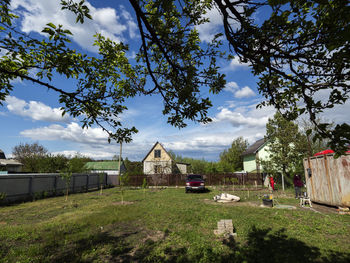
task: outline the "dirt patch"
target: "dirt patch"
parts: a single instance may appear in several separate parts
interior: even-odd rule
[[[216,202],[213,200],[208,199],[204,199],[203,201],[208,204],[216,205],[233,206],[243,206],[254,207],[258,207],[260,203],[258,205],[258,202],[253,202],[249,201],[247,202],[243,201],[233,202],[224,203]]]
[[[331,213],[338,214],[337,207],[329,206],[321,204],[316,203],[312,203],[312,208],[311,208],[308,206],[304,207],[300,207],[301,209],[310,210],[321,213],[327,214]]]
[[[7,223],[3,221],[0,221],[0,225],[6,225]]]
[[[131,223],[121,223],[105,226],[101,232],[102,235],[109,236],[110,243],[112,243],[113,250],[111,254],[103,256],[104,261],[109,262],[142,262],[142,259],[148,256],[148,253],[157,247],[157,243],[162,240],[166,238],[166,234],[162,231],[152,230],[148,229],[143,226],[140,226],[141,222],[135,222]]]
[[[120,202],[113,202],[113,205],[130,205],[135,203],[132,201],[122,201],[124,202],[118,201]]]

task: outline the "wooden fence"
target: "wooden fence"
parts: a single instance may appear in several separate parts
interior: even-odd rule
[[[236,173],[234,174],[213,174],[203,175],[205,182],[206,186],[221,185],[225,185],[229,186],[233,184],[239,186],[255,186],[263,187],[263,178],[262,174],[252,173]],[[128,185],[134,187],[141,187],[145,179],[148,186],[185,186],[186,175],[176,174],[155,174],[153,175],[143,175],[129,176],[129,181]]]

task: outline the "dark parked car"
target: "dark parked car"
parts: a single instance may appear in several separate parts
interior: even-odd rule
[[[188,175],[186,179],[186,186],[185,190],[187,194],[190,191],[205,191],[205,185],[204,180],[202,175],[197,175],[191,174],[193,175]]]

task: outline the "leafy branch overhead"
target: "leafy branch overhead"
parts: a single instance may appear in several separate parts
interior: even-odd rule
[[[12,25],[12,20],[17,18],[8,9],[9,1],[5,0],[0,7],[1,13],[2,18],[0,36],[1,34],[0,46],[1,50],[5,51],[5,55],[0,58],[0,76],[1,80],[0,95],[1,102],[12,92],[13,88],[11,81],[17,78],[30,81],[60,93],[59,101],[63,106],[63,114],[67,113],[74,117],[82,116],[82,127],[88,127],[94,124],[98,125],[110,135],[109,139],[122,139],[130,142],[132,133],[137,132],[136,128],[121,128],[122,125],[118,117],[126,108],[124,104],[125,100],[140,93],[144,84],[144,79],[137,76],[138,68],[131,65],[126,57],[127,46],[121,43],[115,43],[97,33],[95,44],[100,51],[97,57],[89,57],[69,47],[71,32],[58,25],[50,23],[42,30],[49,38],[35,39],[18,31]],[[75,88],[69,87],[64,89],[58,88],[53,84],[53,76],[57,73],[69,79],[75,79]]]
[[[350,24],[350,7],[347,0],[331,1],[292,0],[286,1],[271,0],[267,1],[237,1],[233,2],[226,0],[222,1],[216,0],[217,7],[223,15],[223,20],[226,37],[233,51],[240,57],[242,61],[250,63],[252,72],[260,78],[259,85],[259,91],[267,99],[259,106],[268,105],[273,105],[289,119],[293,120],[306,112],[315,126],[319,136],[330,139],[330,145],[339,151],[344,151],[350,142],[350,126],[346,123],[337,125],[333,129],[331,124],[317,122],[317,116],[325,110],[344,104],[349,99],[349,92],[350,44],[349,40]],[[269,12],[269,16],[264,20],[257,21],[254,17],[263,12]],[[240,27],[232,27],[232,20],[238,23]]]
[[[324,111],[345,103],[349,97],[349,57],[350,7],[347,0],[332,1],[292,0],[280,1],[276,0],[264,1],[239,0],[235,1],[227,0],[199,1],[142,1],[130,0],[138,19],[141,36],[149,41],[153,48],[152,52],[144,52],[144,58],[148,56],[157,61],[167,61],[166,65],[170,68],[174,68],[177,75],[181,77],[184,70],[178,63],[178,58],[166,55],[179,49],[178,42],[187,38],[181,34],[183,29],[172,23],[168,15],[175,17],[181,17],[180,21],[187,22],[193,26],[207,21],[203,17],[208,10],[216,8],[222,16],[223,28],[222,33],[225,37],[230,48],[230,53],[229,57],[238,56],[242,62],[249,63],[253,73],[259,77],[259,91],[267,99],[258,106],[272,105],[291,121],[302,115],[307,113],[311,122],[315,125],[318,136],[314,139],[328,138],[331,147],[342,153],[350,142],[350,126],[346,123],[340,124],[333,127],[330,123],[317,123],[317,116]],[[207,57],[210,62],[216,63],[214,53],[223,46],[214,38],[212,45],[213,51]],[[190,58],[193,66],[198,69],[203,64],[196,64],[195,56]],[[188,49],[181,49],[182,57],[189,54]],[[148,45],[144,44],[144,50],[150,50]],[[195,88],[198,81],[194,81],[191,86]],[[148,32],[144,32],[142,27],[143,23]],[[186,87],[187,82],[180,82],[182,86]],[[214,84],[214,91],[220,91],[220,88],[216,89]],[[213,82],[216,84],[224,82]]]
[[[137,132],[135,127],[125,128],[120,120],[120,114],[126,109],[124,100],[140,95],[159,94],[164,104],[163,113],[168,116],[168,122],[177,127],[185,127],[187,120],[209,123],[208,110],[212,104],[206,93],[219,93],[225,85],[225,76],[219,72],[218,58],[238,56],[242,62],[249,63],[252,71],[259,79],[259,90],[266,100],[259,105],[273,105],[291,121],[306,113],[315,126],[319,137],[328,138],[332,148],[341,153],[350,142],[350,127],[346,122],[333,127],[327,123],[317,123],[317,116],[324,111],[345,103],[349,97],[349,55],[350,7],[347,0],[331,1],[291,0],[271,0],[267,1],[241,0],[128,0],[135,13],[141,39],[141,43],[135,65],[126,58],[128,46],[123,43],[115,43],[97,33],[95,45],[100,49],[98,54],[93,58],[69,48],[71,32],[58,25],[50,23],[42,30],[49,38],[34,39],[16,30],[13,23],[18,17],[11,13],[9,0],[0,0],[0,48],[5,55],[0,59],[0,103],[12,90],[11,81],[17,78],[31,81],[59,93],[64,112],[76,117],[81,116],[83,128],[96,124],[109,133],[111,140],[130,141],[133,133]],[[215,8],[221,13],[223,26],[210,43],[201,42],[196,26],[209,22],[206,13]],[[84,1],[78,2],[67,0],[61,1],[62,9],[68,9],[76,15],[76,22],[81,23],[92,18]],[[53,76],[57,73],[75,81],[75,88],[60,89],[54,86]],[[230,47],[228,56],[221,51]]]

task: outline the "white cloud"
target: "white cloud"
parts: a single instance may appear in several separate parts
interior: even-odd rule
[[[256,95],[254,91],[250,88],[247,86],[244,87],[240,89],[237,83],[233,81],[227,83],[224,89],[226,91],[233,93],[236,98],[244,98],[251,97]]]
[[[7,109],[12,113],[24,117],[28,117],[36,121],[62,122],[67,122],[71,119],[68,115],[62,116],[62,110],[58,108],[52,108],[39,101],[30,101],[29,103],[23,100],[17,98],[13,96],[7,96],[6,99]]]
[[[100,33],[109,38],[117,42],[124,40],[124,35],[128,30],[130,36],[135,36],[136,26],[130,14],[121,6],[121,16],[118,15],[116,10],[112,8],[95,8],[88,2],[86,2],[93,20],[85,19],[84,24],[76,23],[75,21],[76,17],[73,13],[67,10],[61,10],[60,1],[54,0],[13,0],[11,3],[12,9],[21,14],[23,17],[21,30],[26,33],[35,32],[42,34],[42,30],[47,23],[51,22],[58,26],[60,24],[73,33],[73,40],[78,43],[82,47],[91,51],[97,51],[97,48],[92,46],[94,40],[93,35],[96,33]]]
[[[196,28],[198,31],[200,39],[205,42],[211,42],[214,36],[219,33],[221,32],[223,26],[222,17],[220,13],[217,8],[213,8],[209,10],[208,10],[204,17],[209,19],[209,22],[196,26]]]
[[[219,33],[224,33],[223,30],[223,19],[222,15],[216,6],[213,6],[211,9],[207,10],[206,14],[202,17],[209,19],[209,22],[196,26],[196,28],[198,31],[200,39],[205,42],[211,42],[214,36]],[[239,28],[240,24],[236,21],[232,19],[229,19],[229,23],[232,29],[234,30]],[[236,5],[235,7],[237,11],[241,12],[243,9],[243,5]],[[230,13],[231,17],[235,16]]]
[[[256,109],[256,104],[246,106],[240,105],[239,107],[237,104],[236,108],[231,109],[223,107],[220,111],[213,119],[213,123],[228,123],[235,127],[239,127],[241,126],[250,128],[254,127],[257,128],[265,127],[269,117],[273,116],[275,109],[272,107],[265,107],[261,109]]]
[[[240,98],[244,98],[251,97],[256,95],[254,91],[247,86],[244,87],[236,92],[235,93],[235,97]]]
[[[237,70],[238,69],[248,69],[250,65],[250,63],[245,63],[241,61],[238,55],[234,56],[230,63],[228,68],[226,69],[233,71]]]
[[[100,151],[79,151],[69,150],[65,150],[63,151],[59,151],[51,153],[54,155],[63,155],[69,157],[75,156],[78,155],[91,158],[94,159],[109,159],[113,157],[114,156],[112,152]]]
[[[134,20],[129,12],[125,10],[126,9],[122,6],[120,6],[121,12],[121,16],[128,22],[126,23],[129,31],[129,37],[132,39],[136,37],[137,35],[138,26],[137,25],[134,21]]]
[[[55,124],[48,126],[25,130],[20,133],[22,136],[30,138],[33,140],[47,140],[51,141],[56,140],[60,140],[73,142],[87,144],[102,145],[107,142],[108,135],[100,128],[96,128],[82,129],[78,123],[72,122],[65,127],[61,125]]]
[[[236,92],[239,87],[237,83],[233,81],[229,82],[228,82],[225,87],[224,90],[227,91],[234,93]]]
[[[244,116],[243,114],[238,112],[232,111],[226,108],[224,108],[219,112],[213,120],[215,122],[221,122],[225,121],[228,122],[234,126],[241,126],[241,125],[249,127],[253,127],[257,126],[259,127],[263,127],[265,126],[268,119],[267,117],[263,118],[257,118]]]

